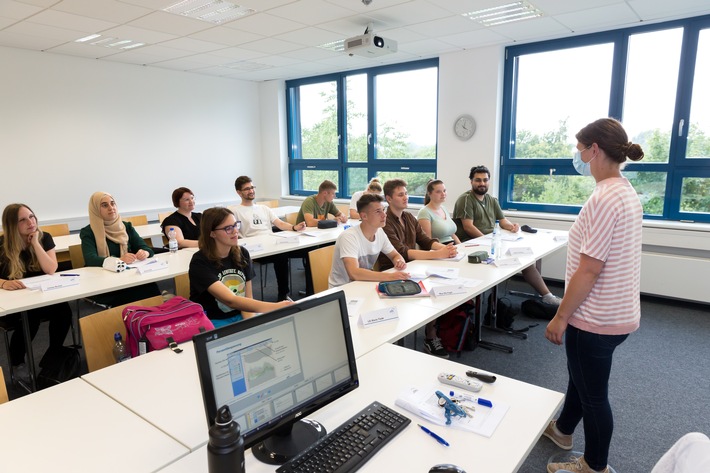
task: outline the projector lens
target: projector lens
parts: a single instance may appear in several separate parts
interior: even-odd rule
[[[379,48],[382,48],[384,45],[384,41],[382,37],[375,36],[374,39],[374,45]]]

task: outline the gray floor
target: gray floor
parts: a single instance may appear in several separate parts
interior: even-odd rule
[[[710,328],[709,306],[645,297],[642,302],[642,327],[616,350],[610,385],[610,397],[615,417],[615,430],[610,453],[610,464],[620,473],[648,472],[663,453],[683,434],[693,431],[710,432],[710,360],[710,344],[706,341]],[[562,392],[566,390],[567,376],[564,349],[550,344],[544,337],[544,322],[530,329],[527,340],[518,340],[502,334],[483,331],[484,339],[514,346],[513,354],[478,349],[464,352],[457,362]],[[525,473],[544,472],[548,457],[561,451],[544,437],[537,443],[519,471]],[[298,290],[305,289],[304,272],[299,261],[293,260],[292,297],[298,298]],[[4,371],[11,399],[25,394],[10,383],[4,343],[0,340],[0,364]],[[42,325],[33,345],[38,359],[47,347],[46,325]],[[264,299],[275,300],[276,292],[273,271],[270,266]],[[500,290],[530,290],[523,281],[513,280]],[[575,448],[583,449],[584,437],[581,424],[575,433]],[[518,328],[539,322],[518,315],[514,324]],[[470,473],[476,470],[476,451],[471,451],[471,464],[461,465]],[[416,345],[420,350],[423,345],[423,334],[421,329],[416,335]],[[412,348],[415,343],[415,334],[405,338],[405,346]],[[96,309],[82,304],[81,313],[85,315]],[[562,286],[551,284],[552,292],[562,295]],[[260,297],[258,274],[254,284],[255,296]],[[524,299],[510,296],[516,306]]]

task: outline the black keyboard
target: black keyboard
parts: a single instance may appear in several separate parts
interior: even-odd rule
[[[277,469],[276,473],[344,473],[356,471],[363,465],[394,437],[405,429],[412,420],[377,402],[374,402],[368,406],[293,459]]]

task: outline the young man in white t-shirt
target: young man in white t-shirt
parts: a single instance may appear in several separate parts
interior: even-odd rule
[[[383,199],[380,195],[366,194],[358,201],[357,207],[362,223],[345,231],[337,238],[331,271],[329,277],[329,287],[336,287],[352,281],[387,281],[409,279],[409,274],[404,271],[406,264],[404,259],[394,248],[382,229],[386,222],[386,214],[382,204]],[[381,251],[392,261],[395,271],[391,272],[377,272],[372,269]]]
[[[241,200],[241,205],[228,206],[242,226],[239,231],[240,237],[248,237],[272,233],[272,225],[283,231],[301,231],[305,229],[305,223],[292,225],[279,219],[271,208],[255,203],[256,193],[254,184],[249,176],[239,176],[235,181],[235,189]],[[286,300],[290,291],[288,277],[288,262],[289,254],[285,253],[266,258],[261,261],[273,263],[278,285],[278,300]]]

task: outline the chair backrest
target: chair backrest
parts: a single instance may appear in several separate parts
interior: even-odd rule
[[[4,377],[2,367],[0,367],[0,404],[4,403],[9,401],[9,397],[7,392],[7,388]]]
[[[175,294],[184,298],[189,299],[190,295],[190,290],[189,275],[187,273],[175,276],[174,280],[175,288]]]
[[[350,209],[349,204],[336,204],[336,206],[341,213],[343,213],[349,217],[350,213]]]
[[[80,318],[79,321],[89,373],[116,363],[113,357],[114,334],[120,331],[125,341],[126,337],[126,331],[122,316],[122,311],[127,305],[156,306],[163,303],[163,297],[155,296],[150,298],[115,307]]]
[[[257,202],[257,204],[266,206],[271,208],[275,208],[279,206],[279,201],[277,200],[268,200],[264,201],[261,201]]]
[[[173,213],[174,212],[162,212],[158,213],[158,219],[160,223],[162,223],[164,219]]]
[[[121,220],[130,222],[133,226],[146,225],[148,224],[148,220],[146,215],[138,215],[134,216],[127,217],[121,216]]]
[[[294,226],[297,222],[298,212],[294,212],[292,213],[287,213],[285,216],[284,221]]]
[[[70,234],[69,227],[68,223],[63,223],[59,224],[41,225],[40,228],[43,232],[47,232],[53,236],[64,236]]]
[[[75,245],[71,245],[68,247],[72,268],[75,269],[81,268],[85,266],[85,262],[81,246],[81,244],[77,244]]]
[[[328,279],[331,269],[333,256],[335,247],[333,244],[325,247],[310,251],[308,254],[310,265],[313,286],[314,294],[328,289]]]

